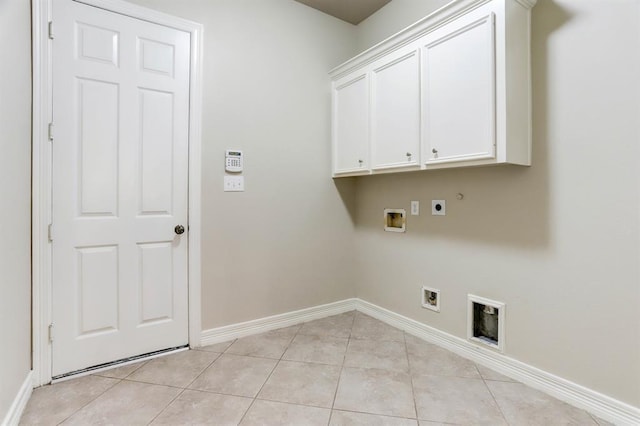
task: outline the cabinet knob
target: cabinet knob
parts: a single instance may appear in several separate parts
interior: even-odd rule
[[[411,157],[413,155],[409,152],[407,152],[406,155],[407,157]]]
[[[363,164],[363,160],[362,159],[358,159],[359,166],[362,166]]]
[[[433,154],[437,154],[438,153],[437,149],[433,148],[432,151]]]

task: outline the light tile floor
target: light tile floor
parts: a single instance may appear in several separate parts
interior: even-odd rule
[[[376,425],[420,426],[444,424],[531,425],[607,425],[585,411],[573,407],[445,350],[414,337],[368,316],[354,311],[286,328],[117,368],[35,390],[21,421],[25,425],[47,424],[178,425],[182,424],[251,425]]]

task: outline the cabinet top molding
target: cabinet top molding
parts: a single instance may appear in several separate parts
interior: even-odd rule
[[[406,45],[449,22],[485,4],[492,2],[509,3],[515,3],[529,10],[535,6],[538,0],[453,0],[420,20],[386,39],[336,67],[329,72],[330,76],[334,79],[338,78],[357,68],[372,62],[394,50]]]

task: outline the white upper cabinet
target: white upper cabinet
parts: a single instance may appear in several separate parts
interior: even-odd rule
[[[427,164],[495,158],[495,75],[494,14],[481,11],[481,13],[472,13],[445,26],[422,39],[423,67],[422,65],[424,112],[424,160]]]
[[[333,95],[333,155],[334,173],[349,173],[353,174],[368,173],[369,169],[369,79],[366,73],[358,72],[334,82]]]
[[[331,72],[333,83],[333,175],[337,177],[413,170],[505,164],[531,165],[530,10],[537,0],[455,0],[422,20],[339,66]]]
[[[420,162],[420,77],[419,52],[414,49],[405,49],[390,55],[375,63],[371,72],[371,132],[372,166],[373,170],[389,168],[410,167],[419,168]]]

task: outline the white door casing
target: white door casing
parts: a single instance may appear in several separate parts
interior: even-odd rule
[[[55,137],[52,153],[53,212],[52,319],[55,330],[52,371],[55,376],[127,357],[188,344],[188,311],[187,232],[176,236],[175,225],[188,226],[188,186],[190,33],[155,24],[68,0],[53,0],[53,16],[56,30],[53,48],[53,117]]]

